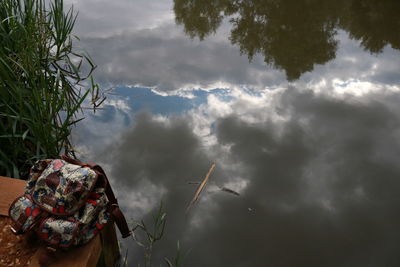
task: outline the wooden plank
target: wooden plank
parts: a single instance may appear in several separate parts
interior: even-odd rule
[[[0,215],[4,216],[8,216],[8,211],[9,207],[14,200],[19,196],[23,194],[25,188],[26,182],[27,181],[0,176]]]
[[[102,252],[102,256],[103,266],[108,267],[113,267],[117,264],[116,263],[119,258],[120,254],[119,248],[118,241],[116,234],[114,223],[108,223],[105,227],[101,232],[102,248],[103,248]]]
[[[98,234],[95,238],[88,243],[82,246],[73,248],[66,251],[57,251],[54,256],[51,260],[51,264],[48,265],[48,267],[86,267],[96,267],[99,258],[102,250],[101,245],[101,239]],[[34,255],[31,262],[30,267],[40,267],[39,260],[41,254],[45,252],[45,248],[40,248]]]

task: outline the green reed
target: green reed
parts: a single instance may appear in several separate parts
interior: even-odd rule
[[[156,243],[161,240],[164,234],[166,223],[167,218],[167,214],[164,210],[164,206],[161,200],[158,210],[152,215],[152,225],[146,224],[142,219],[139,223],[133,220],[131,222],[134,226],[132,229],[132,239],[137,245],[143,249],[144,261],[144,266],[138,263],[137,267],[153,267],[153,250]],[[177,251],[175,256],[172,260],[164,256],[165,266],[161,262],[158,266],[175,267],[179,267],[183,266],[183,262],[188,255],[190,250],[183,254],[182,253],[179,240],[177,242]],[[125,252],[125,256],[121,260],[119,266],[124,267],[128,266],[128,248]]]
[[[99,98],[99,88],[90,76],[95,67],[90,57],[73,46],[73,39],[79,39],[71,34],[76,20],[76,16],[72,8],[64,12],[63,0],[46,1],[42,0],[1,0],[0,5],[0,175],[4,175],[19,178],[25,178],[29,167],[38,159],[56,157],[64,151],[69,153],[72,149],[69,139],[72,126],[79,121],[77,114],[81,109],[81,105],[88,95],[92,96],[91,103],[95,109],[104,99]],[[84,67],[88,70],[86,75],[81,71]]]

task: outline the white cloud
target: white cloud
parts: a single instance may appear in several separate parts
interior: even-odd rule
[[[349,79],[345,81],[338,79],[334,79],[332,82],[333,86],[334,94],[345,95],[349,95],[359,97],[367,94],[380,92],[381,93],[391,93],[400,91],[400,87],[396,86],[374,83],[366,81],[362,81],[358,79]]]
[[[126,98],[124,99],[118,99],[114,97],[115,98],[107,98],[103,105],[107,105],[112,106],[121,111],[127,113],[131,111],[131,107],[128,104],[128,102]]]
[[[167,189],[161,186],[153,184],[147,180],[142,180],[142,182],[138,184],[136,189],[129,187],[115,187],[116,192],[121,196],[122,196],[119,201],[121,206],[127,210],[125,214],[132,216],[137,220],[144,217],[150,211],[157,206],[158,206],[163,196],[167,191]]]

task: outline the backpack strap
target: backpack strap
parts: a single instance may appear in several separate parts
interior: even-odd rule
[[[95,164],[85,164],[75,159],[73,159],[66,155],[62,155],[61,158],[67,162],[84,167],[89,167],[94,170],[95,170],[98,175],[102,177],[106,184],[105,187],[105,192],[109,201],[107,209],[113,218],[119,229],[123,238],[130,237],[131,233],[125,218],[122,212],[119,207],[118,202],[112,190],[111,186],[107,177],[103,169],[99,165]]]
[[[129,237],[131,234],[131,232],[126,221],[125,217],[119,207],[118,202],[114,194],[108,179],[105,173],[102,168],[98,165],[92,165],[91,168],[98,172],[99,175],[104,177],[104,181],[106,182],[105,192],[109,201],[108,206],[108,210],[109,212],[112,216],[120,231],[123,238]]]

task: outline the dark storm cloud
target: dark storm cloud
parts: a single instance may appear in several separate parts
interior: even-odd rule
[[[211,162],[200,141],[193,133],[190,120],[175,117],[167,123],[156,120],[148,113],[142,113],[135,117],[134,127],[123,136],[118,146],[108,152],[109,159],[113,159],[111,176],[118,187],[124,186],[134,191],[141,190],[141,181],[146,180],[167,191],[161,198],[157,192],[151,197],[164,200],[167,206],[168,220],[166,235],[154,252],[157,259],[173,255],[175,242],[179,239],[185,248],[192,248],[184,266],[378,266],[397,266],[400,262],[398,254],[400,233],[397,229],[400,222],[399,207],[400,166],[394,159],[400,157],[400,144],[398,137],[400,126],[398,111],[390,101],[400,98],[396,94],[374,98],[368,97],[340,100],[308,92],[300,92],[290,88],[277,99],[276,112],[291,118],[285,123],[282,131],[277,131],[277,125],[271,121],[264,123],[251,123],[232,115],[218,120],[215,129],[219,144],[213,148],[221,157],[216,159],[218,168],[214,179],[227,180],[234,170],[238,176],[248,179],[248,185],[238,198],[224,193],[205,193],[203,201],[196,206],[189,218],[184,218],[184,210],[194,189],[185,182],[204,176]],[[138,259],[140,252],[132,249],[131,263]],[[230,145],[230,151],[223,154],[220,145]],[[222,157],[227,158],[230,164],[219,164]]]
[[[97,80],[102,83],[110,83],[114,85],[132,85],[139,84],[143,86],[157,87],[161,90],[176,90],[187,85],[194,85],[206,87],[218,82],[223,82],[236,85],[245,84],[249,86],[272,86],[285,81],[284,74],[279,71],[269,68],[263,63],[261,58],[257,57],[250,66],[246,56],[240,56],[240,51],[225,41],[211,39],[206,42],[201,42],[197,40],[191,40],[172,24],[167,24],[159,28],[125,32],[120,34],[102,38],[90,37],[82,38],[81,45],[86,48],[99,67],[96,71]]]

